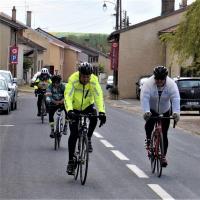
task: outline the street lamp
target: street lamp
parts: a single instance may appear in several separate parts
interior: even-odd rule
[[[109,1],[105,0],[103,6],[103,8],[104,12],[107,8],[106,2],[110,3],[114,5],[115,5],[116,15],[115,13],[116,18],[116,22],[115,29],[116,31],[119,30],[119,26],[121,30],[122,26],[121,13],[121,0],[116,0],[116,3],[114,3],[111,1]],[[114,70],[113,68],[113,80],[114,88],[118,90],[118,66],[115,66]],[[119,20],[120,18],[120,22],[119,24]]]

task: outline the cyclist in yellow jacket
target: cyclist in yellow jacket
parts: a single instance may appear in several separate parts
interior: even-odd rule
[[[78,123],[77,114],[82,113],[86,114],[88,113],[97,114],[95,106],[96,106],[99,112],[99,117],[100,123],[99,127],[101,127],[106,121],[105,109],[102,90],[98,80],[98,77],[93,74],[93,66],[89,63],[85,62],[80,64],[78,71],[72,74],[69,78],[67,86],[66,86],[64,95],[65,99],[65,107],[68,113],[68,118],[71,120],[70,125],[70,135],[68,141],[69,161],[67,167],[67,172],[70,176],[74,174],[74,164],[73,159],[75,148],[76,143],[78,136]],[[90,120],[88,134],[88,140],[89,152],[92,152],[93,150],[91,142],[91,138],[94,130],[97,124],[97,118],[91,118]]]

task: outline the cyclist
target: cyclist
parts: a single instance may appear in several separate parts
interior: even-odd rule
[[[151,134],[153,130],[155,123],[155,119],[149,118],[152,116],[158,116],[160,113],[167,117],[171,115],[171,113],[177,123],[180,118],[180,97],[177,85],[168,75],[168,71],[166,67],[162,66],[158,66],[154,68],[153,74],[144,84],[142,88],[141,95],[141,106],[144,112],[143,116],[146,121],[145,127],[146,135],[146,148],[149,149]],[[164,155],[162,163],[164,168],[168,165],[166,157],[168,146],[168,139],[167,135],[170,123],[170,119],[162,119],[162,127],[164,147]]]
[[[42,68],[41,73],[37,78],[34,83],[35,95],[37,96],[38,94],[38,99],[37,103],[38,111],[37,116],[41,116],[41,106],[44,93],[46,90],[48,86],[51,82],[51,79],[47,68]]]
[[[46,93],[47,98],[46,99],[48,103],[49,121],[49,122],[51,129],[50,137],[53,138],[54,138],[54,115],[57,109],[59,108],[63,108],[65,112],[65,124],[63,130],[63,134],[66,135],[67,133],[67,122],[68,118],[67,117],[67,113],[64,106],[64,96],[65,86],[62,82],[61,84],[61,76],[59,75],[53,75],[51,79],[52,83],[48,86]]]
[[[70,120],[70,134],[68,142],[69,157],[69,161],[67,167],[67,172],[70,176],[74,174],[74,166],[73,157],[75,149],[76,142],[78,137],[78,123],[77,114],[82,113],[86,114],[88,113],[97,114],[95,106],[96,105],[98,109],[99,113],[100,127],[105,124],[106,120],[105,110],[102,90],[98,80],[98,77],[93,74],[93,66],[89,63],[85,62],[80,64],[78,71],[72,74],[69,78],[68,83],[65,90],[65,106],[68,112],[68,116]],[[91,139],[93,132],[96,127],[97,123],[97,118],[91,117],[89,125],[88,136],[88,142],[89,152],[93,151]]]

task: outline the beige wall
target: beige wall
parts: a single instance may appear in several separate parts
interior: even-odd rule
[[[120,98],[136,98],[135,89],[135,84],[140,76],[152,73],[153,67],[156,65],[166,65],[165,47],[161,43],[158,36],[158,32],[161,30],[172,26],[178,24],[183,13],[177,13],[176,15],[172,15],[167,17],[138,27],[120,34],[119,53],[119,60],[118,79],[118,83]]]
[[[78,69],[76,69],[77,63],[79,60],[79,53],[73,50],[69,49],[65,49],[64,56],[64,60],[63,75],[63,80],[66,81],[67,81],[70,75]]]
[[[110,59],[105,57],[106,56],[102,56],[100,53],[99,55],[99,59],[98,63],[101,64],[103,64],[104,68],[104,72],[105,72],[107,76],[113,74],[112,70],[110,68]]]
[[[10,27],[9,27],[5,25],[0,23],[0,69],[7,69],[8,65],[9,48],[11,39],[11,31]]]

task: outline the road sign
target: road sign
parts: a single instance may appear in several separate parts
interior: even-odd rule
[[[17,46],[14,46],[10,47],[10,63],[13,64],[17,64],[18,62],[18,47]]]

